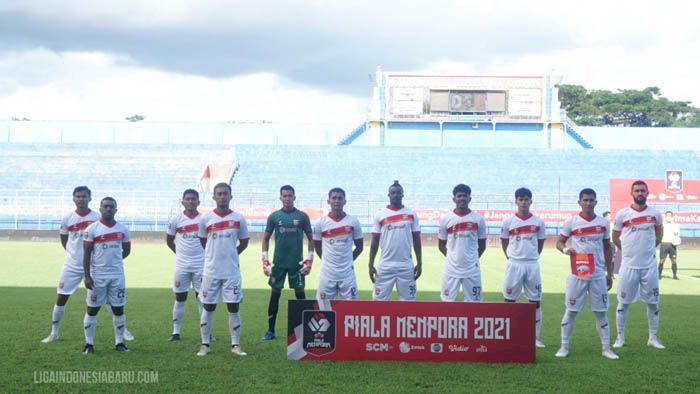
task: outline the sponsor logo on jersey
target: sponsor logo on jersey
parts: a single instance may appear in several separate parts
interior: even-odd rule
[[[622,298],[626,298],[626,292],[622,291],[620,295],[621,295]]]
[[[576,299],[575,298],[571,298],[569,299],[569,303],[571,306],[575,306],[576,302]]]
[[[302,345],[305,351],[310,354],[316,356],[320,356],[331,353],[335,350],[336,335],[335,331],[336,323],[336,316],[334,311],[321,311],[307,310],[303,312],[302,318],[303,332]]]
[[[512,295],[513,289],[511,288],[507,288],[506,291],[506,293],[510,295],[511,293]]]
[[[176,282],[175,280],[175,287],[178,288],[180,287],[181,283],[178,279]]]
[[[62,289],[64,288],[64,282],[60,282],[59,284],[59,288]]]
[[[293,225],[294,227],[298,227],[300,223],[300,220],[296,219],[293,220]]]

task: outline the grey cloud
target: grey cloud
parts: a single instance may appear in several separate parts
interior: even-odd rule
[[[414,70],[438,60],[447,60],[484,64],[496,57],[513,57],[527,53],[542,53],[569,47],[570,41],[566,34],[550,31],[525,19],[510,26],[480,21],[461,21],[453,15],[444,21],[428,20],[421,24],[408,27],[390,19],[380,30],[376,22],[363,24],[361,20],[349,19],[341,26],[329,26],[311,21],[305,24],[272,24],[263,20],[243,28],[218,25],[205,29],[175,24],[157,27],[122,27],[114,23],[100,25],[98,21],[89,23],[66,20],[49,20],[30,14],[13,11],[0,12],[0,51],[14,51],[41,47],[53,51],[98,51],[123,56],[140,65],[173,72],[219,78],[257,72],[273,72],[300,84],[365,97],[372,91],[367,77],[379,65],[388,70]]]

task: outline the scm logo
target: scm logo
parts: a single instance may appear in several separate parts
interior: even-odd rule
[[[366,346],[366,351],[371,352],[387,352],[391,349],[389,349],[389,344],[385,343],[367,343]]]

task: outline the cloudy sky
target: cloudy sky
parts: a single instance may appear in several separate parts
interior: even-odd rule
[[[276,1],[180,0],[154,1],[0,0],[0,119],[21,118],[56,120],[119,120],[136,112],[156,121],[225,121],[236,120],[309,121],[363,121],[372,90],[370,78],[379,64],[384,70],[490,74],[543,74],[553,69],[563,76],[563,82],[601,89],[660,87],[667,98],[700,102],[700,25],[697,21],[698,7],[691,2],[670,1],[650,3],[635,1],[361,1]]]

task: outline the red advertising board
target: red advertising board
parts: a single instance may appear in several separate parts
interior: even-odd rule
[[[411,302],[386,301],[331,301],[328,309],[320,310],[318,302],[311,300],[289,300],[288,327],[288,360],[356,360],[401,361],[535,363],[535,305],[530,303]]]
[[[532,213],[540,217],[547,223],[555,223],[559,224],[563,222],[569,217],[577,215],[580,211],[572,210],[533,210]],[[421,223],[421,224],[430,223],[438,223],[441,217],[445,214],[449,212],[449,210],[439,209],[415,209],[417,214]],[[474,210],[484,217],[487,222],[501,222],[510,216],[514,215],[517,212],[513,210],[496,210],[491,209],[487,210]]]
[[[700,204],[700,180],[682,180],[682,171],[667,171],[667,179],[641,179],[649,186],[649,194],[647,198],[647,204],[651,205],[662,204],[684,205],[689,204]],[[636,179],[624,179],[612,178],[610,181],[610,202],[611,210],[614,216],[621,209],[632,204],[632,198],[630,194],[631,186]],[[674,214],[674,222],[684,224],[700,224],[700,213],[696,212],[688,212],[676,211]]]

